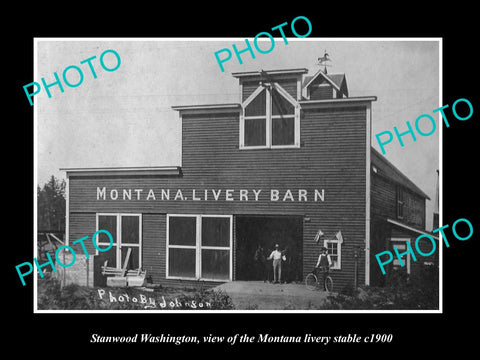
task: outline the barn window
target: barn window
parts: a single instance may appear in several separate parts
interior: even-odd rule
[[[266,135],[267,122],[266,107],[266,89],[264,89],[245,107],[244,114],[244,144],[249,147],[256,146],[266,146],[267,142]]]
[[[341,242],[337,240],[324,240],[324,245],[327,249],[327,254],[330,255],[330,260],[331,258],[332,264],[331,269],[341,269]]]
[[[117,228],[117,215],[97,215],[97,230],[107,230],[112,236],[113,240],[113,244],[111,249],[103,253],[102,254],[104,260],[108,260],[108,266],[117,267]],[[106,233],[99,233],[96,239],[97,243],[100,248],[106,248],[110,244],[110,240]]]
[[[169,218],[168,237],[168,275],[185,278],[195,278],[196,272],[195,264],[196,252],[196,217],[192,216],[178,216]]]
[[[295,137],[295,130],[294,117],[290,118],[272,118],[272,145],[294,145]]]
[[[246,149],[265,148],[272,148],[299,147],[300,140],[299,121],[299,111],[295,100],[285,90],[275,83],[258,87],[243,104],[244,110],[240,123],[240,148]]]
[[[141,214],[97,214],[97,230],[106,230],[112,234],[113,242],[112,248],[108,251],[101,254],[102,258],[108,261],[108,266],[122,268],[126,265],[127,270],[141,268],[142,255]],[[96,240],[99,247],[104,248],[109,247],[110,240],[105,233],[100,233]],[[127,262],[127,254],[129,254]]]
[[[231,245],[232,241],[232,216],[218,215],[168,215],[167,238],[167,277],[170,278],[211,280],[215,281],[230,280],[232,259]]]
[[[285,98],[279,94],[277,90],[272,90],[271,94],[272,96],[272,145],[295,145],[295,107]]]
[[[245,146],[265,146],[266,142],[266,119],[246,118],[245,121]]]

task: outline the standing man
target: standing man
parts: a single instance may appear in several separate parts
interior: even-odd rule
[[[273,259],[274,284],[275,283],[279,283],[281,279],[281,269],[282,257],[282,253],[279,249],[279,245],[277,243],[275,246],[275,250],[273,251],[272,252],[268,258],[268,260]]]
[[[318,274],[318,270],[321,271],[322,275],[322,283],[325,291],[325,279],[329,272],[329,269],[332,264],[330,257],[327,253],[327,248],[323,246],[320,250],[320,254],[315,268],[315,273]]]

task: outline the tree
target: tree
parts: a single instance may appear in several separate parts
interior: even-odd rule
[[[65,210],[66,206],[65,193],[65,188],[66,184],[65,180],[61,180],[61,181],[52,175],[47,183],[43,184],[43,188],[37,185],[37,218],[38,230],[48,230],[65,231]]]

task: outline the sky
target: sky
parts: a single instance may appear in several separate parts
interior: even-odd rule
[[[397,140],[385,146],[386,157],[432,199],[427,202],[427,230],[431,229],[431,222],[436,190],[437,170],[439,166],[439,140],[442,119],[431,111],[441,106],[441,83],[440,44],[437,39],[360,39],[288,38],[288,45],[281,38],[276,38],[273,50],[267,54],[261,54],[254,49],[255,59],[247,52],[242,54],[243,65],[234,56],[223,64],[225,71],[221,71],[213,53],[225,48],[232,50],[232,43],[239,49],[245,48],[245,38],[208,38],[203,40],[170,38],[146,39],[52,39],[42,38],[36,39],[36,64],[33,81],[40,82],[43,77],[47,84],[54,82],[54,71],[61,77],[64,69],[73,64],[83,70],[83,81],[78,87],[72,88],[64,85],[64,93],[56,85],[50,88],[52,97],[48,98],[44,89],[35,97],[36,149],[36,183],[42,185],[53,175],[64,180],[65,173],[61,168],[164,166],[181,166],[181,125],[178,115],[171,107],[177,105],[239,103],[238,79],[232,77],[231,72],[297,68],[307,68],[310,76],[318,71],[317,59],[327,52],[331,60],[328,73],[345,73],[350,97],[361,96],[377,96],[377,101],[372,104],[372,146],[380,151],[374,135],[383,131],[392,131],[395,125],[400,132],[407,130],[406,120],[414,127],[415,121],[421,114],[429,114],[436,120],[437,128],[432,135],[424,137],[418,135],[415,143],[410,136],[403,136],[405,146],[401,147]],[[117,51],[121,59],[119,69],[110,72],[103,70],[100,64],[100,54],[109,49]],[[104,58],[106,67],[114,68],[117,60],[110,52]],[[95,80],[88,66],[80,61],[96,56],[91,62],[97,75]],[[70,70],[67,77],[72,84],[80,80],[75,71]],[[418,124],[425,133],[432,128],[427,121]],[[270,43],[266,37],[266,43],[259,42],[261,49],[269,49]]]

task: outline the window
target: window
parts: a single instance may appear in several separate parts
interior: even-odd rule
[[[192,216],[179,216],[177,217],[170,217],[168,231],[168,270],[168,274],[172,276],[186,278],[195,278],[196,272],[195,264],[196,250],[196,217]]]
[[[397,218],[399,219],[403,219],[404,215],[404,192],[402,188],[398,187],[397,187],[396,191],[397,195]]]
[[[232,217],[223,215],[167,215],[167,278],[196,279],[219,281],[231,280],[232,252]]]
[[[394,258],[393,263],[393,268],[394,270],[405,269],[406,267],[407,274],[410,274],[410,253],[406,253],[408,254],[403,254],[400,259],[401,259],[402,263],[400,261],[397,256]],[[411,240],[408,238],[404,239],[395,239],[398,241],[402,241],[400,242],[395,242],[391,245],[393,250],[393,247],[397,249],[399,253],[405,253],[407,249],[407,247],[406,242]]]
[[[243,116],[240,121],[240,148],[259,148],[292,147],[299,147],[300,140],[299,127],[299,112],[296,105],[296,101],[282,88],[278,84],[274,83],[263,86],[259,86],[244,103],[244,111]]]
[[[402,209],[400,214],[405,221],[413,225],[417,225],[423,227],[424,227],[424,206],[419,200],[418,196],[404,190],[402,195],[403,203]]]
[[[341,242],[337,240],[324,240],[324,245],[327,249],[327,254],[330,255],[330,260],[331,258],[332,264],[331,269],[341,269]]]
[[[125,264],[127,270],[141,268],[142,264],[141,225],[141,214],[97,214],[97,230],[107,230],[112,235],[113,241],[112,249],[102,253],[103,259],[108,261],[108,266],[122,268]],[[99,247],[104,248],[108,247],[110,243],[108,236],[104,233],[100,233],[96,240]],[[130,253],[127,264],[125,263],[127,254],[130,249]],[[99,255],[98,250],[95,254]]]
[[[265,146],[266,142],[266,123],[265,119],[247,118],[246,117],[244,126],[245,130],[245,146]]]
[[[253,98],[253,99],[245,108],[245,116],[252,117],[261,117],[265,118],[266,116],[266,92],[267,92],[265,88],[263,88],[257,96]]]
[[[245,121],[244,125],[245,133],[245,146],[266,146],[266,89],[263,89],[245,108]]]

